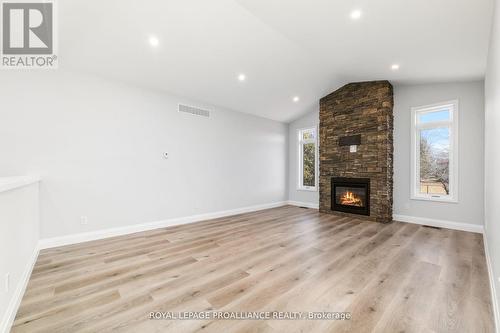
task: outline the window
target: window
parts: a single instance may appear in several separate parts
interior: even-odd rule
[[[317,191],[317,143],[317,134],[316,128],[309,128],[307,129],[302,129],[298,131],[299,153],[299,184],[298,189],[301,190]]]
[[[458,196],[458,100],[435,105],[412,108],[412,179],[411,194],[413,199],[457,202]]]

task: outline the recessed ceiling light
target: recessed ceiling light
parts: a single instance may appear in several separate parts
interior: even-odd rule
[[[362,14],[361,10],[353,10],[350,15],[351,19],[356,20],[361,18]]]
[[[400,66],[399,64],[393,64],[391,67],[391,69],[395,71],[395,70],[399,70]]]
[[[294,96],[293,98],[293,102],[297,103],[298,101],[299,103],[300,98],[298,96]]]
[[[238,75],[238,80],[242,82],[246,80],[246,75],[242,73]]]
[[[150,36],[149,38],[149,42],[151,46],[156,47],[159,45],[159,40],[158,38],[154,36]]]

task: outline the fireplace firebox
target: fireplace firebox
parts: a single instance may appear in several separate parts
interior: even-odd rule
[[[366,178],[331,178],[331,210],[336,211],[356,214],[365,215],[370,215],[370,179]]]

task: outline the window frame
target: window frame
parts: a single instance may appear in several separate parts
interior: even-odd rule
[[[317,126],[311,126],[313,127],[308,127],[297,129],[298,149],[298,168],[299,166],[298,175],[298,181],[297,190],[302,191],[307,191],[316,192],[318,189],[318,130]],[[314,151],[315,153],[315,163],[314,167],[315,171],[315,186],[303,186],[303,144],[314,143],[315,147]],[[310,130],[314,130],[315,138],[311,139],[303,140],[302,132]]]
[[[458,203],[459,197],[459,104],[459,100],[453,100],[434,104],[415,107],[411,107],[411,180],[410,178],[411,199],[416,200],[434,201],[439,202]],[[440,127],[448,127],[450,135],[449,168],[449,195],[444,195],[420,193],[420,130],[425,129],[439,128]],[[418,124],[418,116],[422,114],[438,111],[444,108],[449,108],[450,116],[450,120],[435,121]]]

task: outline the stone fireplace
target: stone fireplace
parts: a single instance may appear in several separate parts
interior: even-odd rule
[[[320,212],[346,215],[357,214],[356,216],[379,222],[392,222],[393,180],[393,92],[392,85],[387,81],[373,81],[348,84],[321,99],[320,104],[320,120],[319,143],[320,169],[319,187],[320,193]]]

